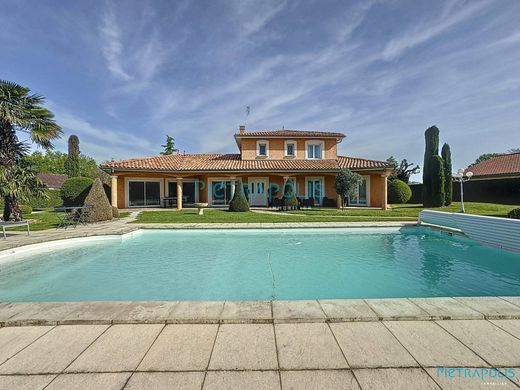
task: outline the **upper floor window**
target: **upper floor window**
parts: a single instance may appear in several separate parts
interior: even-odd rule
[[[285,141],[285,156],[288,157],[295,157],[296,155],[296,143],[295,141],[291,141],[287,140],[289,141]]]
[[[306,144],[306,158],[309,159],[322,159],[323,157],[323,141],[307,141]]]
[[[267,141],[257,141],[257,157],[268,157],[269,153],[269,142]]]

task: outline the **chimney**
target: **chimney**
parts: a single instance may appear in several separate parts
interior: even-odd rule
[[[239,134],[244,134],[246,132],[246,128],[245,125],[240,125],[239,130]]]

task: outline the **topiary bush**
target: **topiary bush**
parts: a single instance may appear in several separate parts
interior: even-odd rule
[[[34,209],[42,210],[43,209],[55,208],[61,206],[63,202],[60,191],[52,189],[46,189],[47,198],[39,197],[31,197],[28,202],[30,206]]]
[[[246,196],[244,190],[242,182],[238,182],[235,187],[235,192],[233,197],[229,205],[229,211],[234,212],[244,212],[249,211],[250,207]]]
[[[112,214],[113,218],[120,218],[120,213],[118,208],[114,206],[112,206]]]
[[[516,219],[520,219],[520,208],[514,208],[516,209],[512,209],[507,215],[508,218]]]
[[[87,215],[85,219],[86,222],[97,222],[109,220],[113,219],[113,211],[108,199],[105,193],[101,180],[97,178],[92,185],[90,191],[85,199],[84,204],[92,206],[92,208],[87,211]]]
[[[408,202],[412,196],[412,192],[410,186],[403,181],[398,179],[395,179],[388,182],[388,202],[392,204],[404,204]]]
[[[82,206],[93,184],[93,180],[89,178],[85,177],[75,177],[66,180],[63,184],[60,191],[64,206],[70,207],[75,206]]]
[[[284,194],[283,198],[284,206],[289,209],[296,209],[298,206],[298,200],[294,191],[292,185],[286,185],[284,189]]]

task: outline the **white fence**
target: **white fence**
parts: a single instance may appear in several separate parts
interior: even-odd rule
[[[451,213],[436,211],[426,210],[420,212],[419,221],[425,223],[459,229],[469,238],[487,245],[514,252],[520,253],[520,220],[505,218],[482,216],[458,213]]]

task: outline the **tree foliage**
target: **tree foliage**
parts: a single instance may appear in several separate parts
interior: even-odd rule
[[[20,132],[29,135],[31,141],[37,145],[46,149],[51,149],[53,140],[60,137],[61,129],[54,120],[53,114],[43,106],[44,98],[38,95],[31,94],[29,89],[8,81],[0,81],[0,165],[2,169],[0,184],[3,193],[7,194],[4,198],[4,218],[8,219],[13,212],[16,221],[21,219],[19,200],[26,198],[37,193],[42,189],[39,182],[36,178],[34,170],[23,158],[28,152],[27,146],[19,141],[16,132]]]
[[[432,126],[425,131],[425,148],[423,170],[423,186],[422,190],[423,192],[422,197],[423,201],[423,205],[429,207],[433,206],[433,189],[434,181],[431,164],[434,156],[437,156],[439,151],[439,130],[436,126]],[[439,183],[434,183],[437,188]]]
[[[409,163],[407,159],[403,159],[400,163],[392,156],[391,156],[386,160],[393,165],[394,172],[389,176],[388,180],[391,181],[395,179],[398,179],[408,184],[410,180],[411,175],[419,173],[420,169],[419,165],[413,163]]]
[[[244,190],[242,182],[238,181],[235,186],[235,191],[232,199],[229,204],[229,211],[234,212],[244,212],[249,211],[250,207],[246,196]]]
[[[35,151],[31,154],[28,155],[24,158],[34,166],[38,173],[59,174],[67,174],[65,166],[68,156],[68,154],[58,151],[54,151],[50,150],[43,153],[40,151]],[[92,158],[83,154],[80,154],[79,159],[79,176],[89,177],[92,178],[98,177],[100,171],[95,160]]]
[[[68,154],[67,158],[65,162],[65,172],[69,178],[81,176],[80,167],[80,159],[79,138],[75,135],[71,135],[68,140]]]
[[[89,193],[93,183],[93,181],[91,178],[83,177],[76,177],[65,180],[60,190],[63,201],[63,205],[69,207],[79,207],[84,205],[85,199]]]
[[[357,195],[358,187],[362,180],[362,176],[347,169],[344,169],[339,172],[336,177],[336,180],[334,184],[334,188],[339,196],[341,197],[342,203],[342,207],[346,202],[348,206],[350,203],[350,199]]]
[[[453,196],[453,188],[452,167],[451,152],[449,144],[445,143],[444,144],[441,150],[441,156],[443,161],[444,167],[444,184],[445,198],[444,205],[448,206],[451,205]]]
[[[164,149],[164,151],[160,153],[163,155],[171,155],[179,152],[179,149],[175,148],[175,142],[174,138],[169,135],[166,135],[166,143],[162,145],[161,145]]]

